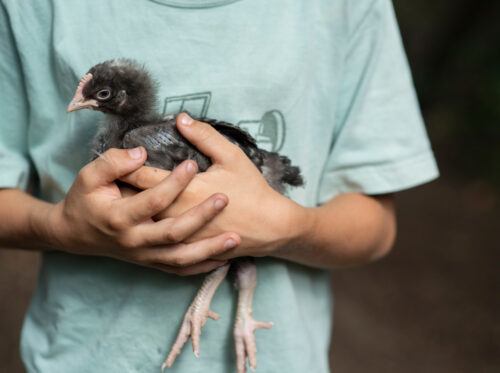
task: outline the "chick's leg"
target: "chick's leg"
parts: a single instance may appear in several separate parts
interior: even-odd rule
[[[274,323],[254,320],[252,316],[252,300],[257,281],[257,271],[254,262],[250,260],[243,259],[237,263],[236,276],[236,285],[239,291],[239,296],[234,331],[237,365],[237,369],[238,373],[244,373],[246,370],[246,359],[248,358],[249,364],[252,371],[257,367],[256,354],[257,350],[255,342],[254,330],[260,328],[270,329]]]
[[[165,361],[162,366],[162,373],[166,367],[171,367],[174,362],[176,357],[180,354],[182,348],[189,338],[192,338],[193,353],[199,357],[201,328],[204,326],[207,317],[216,320],[220,319],[218,314],[210,310],[210,304],[213,297],[222,280],[226,277],[230,264],[226,264],[216,269],[206,276],[200,289],[186,312],[180,329],[176,339]]]

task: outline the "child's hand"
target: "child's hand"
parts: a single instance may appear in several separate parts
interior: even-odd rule
[[[177,125],[182,135],[212,160],[213,165],[205,172],[199,173],[179,195],[174,203],[161,213],[158,217],[170,217],[179,216],[214,193],[223,193],[229,197],[230,202],[223,212],[200,230],[188,238],[186,242],[203,239],[229,231],[238,233],[242,240],[236,249],[214,257],[227,259],[242,256],[260,256],[271,255],[279,248],[301,234],[302,230],[307,228],[306,217],[306,209],[280,194],[272,189],[259,171],[242,150],[222,136],[210,125],[192,120],[186,114],[178,115]],[[140,189],[154,188],[169,172],[149,167],[143,167],[120,179]]]
[[[143,147],[129,150],[111,149],[82,169],[64,200],[52,208],[47,223],[47,229],[51,232],[56,248],[70,252],[80,254],[103,255],[183,275],[207,272],[221,265],[223,261],[208,259],[212,256],[223,253],[240,243],[240,237],[234,233],[221,232],[185,243],[183,241],[203,227],[227,205],[228,199],[224,194],[205,195],[194,203],[188,211],[175,217],[163,219],[155,222],[151,217],[168,208],[190,182],[196,173],[196,164],[191,161],[184,162],[155,186],[138,194],[122,193],[114,181],[144,165],[146,153]]]
[[[305,208],[274,191],[253,164],[239,148],[228,141],[209,125],[195,121],[186,125],[179,122],[187,116],[179,115],[177,125],[183,136],[212,159],[213,164],[206,172],[198,174],[179,195],[174,203],[157,217],[177,217],[213,193],[221,192],[229,197],[229,203],[222,213],[194,234],[187,238],[185,242],[212,236],[228,231],[237,233],[241,238],[241,243],[233,250],[211,256],[218,259],[228,259],[241,256],[272,256],[319,268],[331,268],[354,265],[377,259],[386,254],[391,248],[396,230],[393,196],[367,196],[355,193],[341,194],[319,207]],[[140,189],[154,188],[169,172],[149,167],[142,167],[120,179]]]

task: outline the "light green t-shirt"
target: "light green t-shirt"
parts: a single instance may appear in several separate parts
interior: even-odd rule
[[[143,61],[160,84],[160,110],[171,114],[182,110],[239,124],[256,137],[261,147],[287,154],[302,170],[307,184],[290,192],[290,197],[306,206],[316,206],[345,191],[372,194],[395,192],[434,179],[438,173],[421,117],[390,0],[272,0],[196,0],[30,0],[1,0],[0,23],[0,188],[26,188],[31,177],[37,176],[36,196],[53,203],[62,200],[80,168],[88,161],[88,145],[103,114],[84,110],[67,116],[65,110],[82,75],[94,64],[112,58],[125,57]],[[158,372],[174,339],[184,313],[202,280],[202,276],[180,277],[105,258],[47,252],[43,257],[39,281],[22,329],[21,353],[28,372]],[[274,259],[257,259],[259,281],[254,300],[254,317],[276,322],[271,331],[257,331],[259,373],[327,372],[332,308],[328,272]],[[196,360],[188,344],[169,372],[198,372],[227,373],[236,371],[232,332],[237,293],[226,280],[215,294],[212,308],[222,316],[218,322],[208,321],[202,332],[200,357]]]

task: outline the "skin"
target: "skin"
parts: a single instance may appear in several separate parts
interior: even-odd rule
[[[144,149],[125,150],[111,149],[82,169],[63,201],[55,205],[38,200],[19,190],[13,189],[0,190],[0,246],[46,250],[60,250],[77,254],[102,255],[182,275],[187,275],[211,271],[229,259],[244,256],[272,256],[319,268],[331,268],[355,265],[377,259],[389,252],[395,237],[396,229],[393,196],[369,196],[353,193],[339,195],[320,207],[306,208],[274,191],[267,183],[258,170],[239,148],[228,141],[209,125],[196,121],[184,114],[178,117],[177,125],[180,133],[211,159],[213,164],[205,173],[196,174],[196,164],[191,161],[184,162],[171,172],[144,166],[146,155]],[[116,178],[134,187],[117,187]]]

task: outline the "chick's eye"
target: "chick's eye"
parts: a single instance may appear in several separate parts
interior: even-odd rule
[[[100,100],[104,100],[108,99],[111,95],[111,91],[108,89],[103,89],[96,93],[96,98]]]

